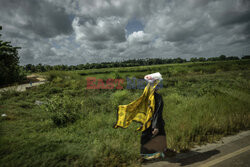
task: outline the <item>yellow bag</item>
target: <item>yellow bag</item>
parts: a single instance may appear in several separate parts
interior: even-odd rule
[[[158,84],[159,82],[158,80],[151,86],[148,82],[148,84],[145,88],[142,95],[136,100],[132,102],[127,105],[119,105],[118,110],[118,117],[117,122],[114,128],[122,127],[123,128],[127,128],[132,121],[135,121],[141,123],[141,127],[140,127],[136,130],[141,131],[143,131],[150,127],[153,114],[154,114],[155,108],[155,103],[154,94],[155,88]]]

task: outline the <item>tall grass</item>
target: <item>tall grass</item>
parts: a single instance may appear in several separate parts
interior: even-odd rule
[[[139,166],[140,132],[135,131],[139,125],[135,122],[127,129],[112,129],[117,117],[117,107],[121,104],[127,104],[136,99],[142,94],[143,90],[135,89],[125,90],[86,90],[86,77],[90,76],[104,79],[113,78],[123,78],[136,76],[142,78],[146,73],[159,71],[164,75],[163,88],[159,90],[164,99],[164,109],[163,116],[166,123],[167,147],[179,152],[188,150],[196,144],[202,144],[215,141],[226,135],[233,134],[250,128],[250,70],[249,61],[229,61],[231,62],[192,63],[169,65],[160,65],[145,67],[139,67],[117,68],[115,73],[112,69],[106,69],[107,73],[98,73],[99,70],[85,71],[86,75],[78,75],[82,72],[66,72],[54,71],[46,73],[50,82],[28,90],[24,92],[9,92],[1,93],[0,114],[4,113],[8,116],[0,119],[0,162],[1,166]],[[35,105],[37,100],[42,101],[44,105]]]

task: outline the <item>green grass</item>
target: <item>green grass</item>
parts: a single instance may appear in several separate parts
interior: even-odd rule
[[[250,129],[250,60],[245,60],[233,61],[177,64],[103,69],[64,72],[60,71],[53,71],[44,73],[50,82],[28,90],[24,92],[17,92],[11,91],[2,93],[0,97],[0,114],[6,113],[7,117],[0,117],[0,166],[139,166],[140,132],[135,131],[139,125],[135,122],[127,129],[114,129],[113,126],[116,121],[117,108],[119,104],[127,104],[136,99],[142,94],[143,90],[86,90],[86,77],[90,76],[104,79],[133,77],[142,78],[146,74],[159,71],[164,77],[163,88],[159,90],[164,100],[164,111],[163,116],[166,123],[165,127],[167,136],[167,147],[178,152],[185,151],[194,146],[218,140],[224,136],[234,134],[242,130]],[[36,99],[46,103],[41,106],[35,105]],[[54,119],[64,122],[58,124]]]

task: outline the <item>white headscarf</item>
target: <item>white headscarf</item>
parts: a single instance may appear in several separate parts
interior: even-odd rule
[[[163,80],[162,75],[158,72],[150,74],[149,74],[144,77],[145,80],[150,83],[154,83],[154,81],[159,80],[159,81]]]

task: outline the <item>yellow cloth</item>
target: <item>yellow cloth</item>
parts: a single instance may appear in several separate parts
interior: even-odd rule
[[[154,92],[155,88],[159,82],[160,81],[156,81],[152,87],[149,83],[145,88],[142,95],[136,100],[132,102],[127,105],[119,105],[118,110],[118,117],[117,122],[114,128],[122,127],[123,128],[127,128],[132,121],[140,122],[143,125],[136,130],[142,131],[146,130],[151,124],[152,117],[154,113],[155,107]]]

